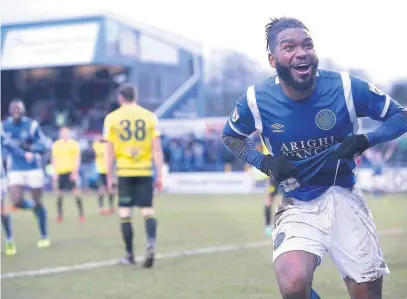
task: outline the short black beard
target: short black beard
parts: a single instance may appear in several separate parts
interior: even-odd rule
[[[301,83],[296,81],[295,80],[291,74],[290,71],[289,67],[286,67],[276,61],[276,71],[278,76],[292,88],[296,91],[301,92],[309,91],[310,90],[314,87],[316,80],[316,75],[318,67],[319,62],[316,58],[316,60],[312,62],[312,72],[311,76],[309,80]]]

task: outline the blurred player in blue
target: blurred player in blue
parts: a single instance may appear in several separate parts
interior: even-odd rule
[[[25,108],[23,102],[17,99],[12,101],[9,106],[9,111],[10,117],[2,123],[3,130],[8,138],[21,149],[25,152],[23,156],[12,151],[7,153],[7,166],[9,193],[13,203],[16,208],[33,210],[38,222],[41,237],[37,244],[39,248],[49,247],[51,243],[48,238],[47,225],[47,213],[45,207],[42,202],[42,196],[44,180],[44,175],[41,163],[41,155],[48,150],[48,141],[43,134],[37,122],[25,116]],[[30,188],[33,201],[24,199],[24,187],[26,186]]]
[[[17,251],[13,239],[11,220],[11,216],[8,211],[6,205],[5,200],[7,192],[7,183],[6,172],[4,168],[3,161],[1,161],[1,216],[2,224],[5,236],[5,254],[9,256],[15,255]],[[21,149],[8,138],[4,132],[2,127],[1,132],[1,148],[2,154],[6,151],[13,154],[17,156],[24,157],[26,153]]]
[[[318,59],[310,32],[301,21],[291,18],[272,19],[266,27],[266,34],[269,63],[277,72],[277,76],[268,79],[259,85],[249,87],[238,101],[224,129],[222,138],[225,146],[235,155],[271,177],[279,183],[283,198],[277,210],[273,235],[273,259],[278,284],[283,298],[298,299],[319,298],[312,288],[314,271],[326,253],[330,256],[339,270],[353,299],[381,299],[383,275],[390,273],[379,244],[376,228],[364,196],[355,179],[355,157],[371,147],[395,139],[407,131],[407,112],[388,95],[362,79],[344,72],[340,73],[318,69]],[[378,129],[365,135],[357,134],[358,117],[369,117],[383,122]],[[270,154],[266,155],[259,153],[247,137],[256,130],[260,132]]]
[[[6,174],[5,172],[3,163],[1,163],[1,214],[2,226],[4,231],[5,237],[5,254],[9,256],[12,256],[16,254],[16,247],[14,243],[13,238],[11,222],[11,217],[8,210],[6,206],[5,199],[7,191],[7,185]]]

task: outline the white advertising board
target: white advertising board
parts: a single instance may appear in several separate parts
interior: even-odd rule
[[[99,29],[99,24],[95,23],[81,23],[83,24],[57,25],[41,27],[11,29],[6,32],[2,55],[2,69],[12,69],[29,68],[78,64],[90,64],[93,60],[97,44]]]
[[[182,193],[189,194],[245,194],[266,192],[267,186],[265,182],[266,178],[263,176],[256,175],[256,172],[251,171],[247,172],[194,172],[166,173],[164,184],[166,192],[178,194]],[[386,169],[382,175],[377,176],[373,176],[373,171],[370,169],[362,169],[357,170],[357,181],[359,185],[364,191],[371,192],[375,188],[382,191],[390,193],[407,193],[407,168],[396,168]]]
[[[253,178],[251,174],[243,172],[232,172],[228,173],[220,172],[197,172],[191,173],[185,172],[187,173],[170,173],[164,182],[165,188],[168,193],[176,193],[180,194],[184,193],[189,194],[247,194],[252,192],[253,186]]]

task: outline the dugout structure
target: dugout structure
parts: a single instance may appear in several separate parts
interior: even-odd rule
[[[2,102],[4,106],[11,98],[18,96],[22,89],[27,88],[27,78],[39,82],[45,77],[63,81],[69,81],[69,89],[75,92],[76,83],[104,73],[114,77],[117,82],[128,82],[136,85],[139,90],[140,104],[153,111],[161,118],[191,118],[203,116],[205,112],[203,102],[203,69],[202,48],[200,44],[177,35],[140,23],[128,18],[107,12],[73,16],[40,16],[3,20],[1,31]]]

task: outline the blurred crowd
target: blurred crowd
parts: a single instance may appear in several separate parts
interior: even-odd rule
[[[164,135],[162,137],[162,141],[165,160],[166,163],[169,167],[170,172],[224,171],[240,170],[243,169],[243,163],[227,151],[222,144],[220,136],[220,131],[212,131],[204,137],[198,137],[191,133],[184,136],[172,138]]]
[[[78,69],[71,67],[63,67],[59,68],[32,70],[6,71],[2,72],[2,86],[7,86],[7,88],[2,88],[2,119],[7,116],[8,108],[8,103],[14,98],[20,98],[24,101],[27,110],[27,114],[35,119],[40,123],[45,134],[53,139],[57,139],[58,128],[64,125],[69,125],[77,137],[94,132],[99,132],[102,130],[104,117],[108,112],[114,108],[115,98],[115,92],[117,85],[113,80],[113,76],[106,71],[102,70],[95,72],[91,78],[88,78],[82,74],[77,72]]]

